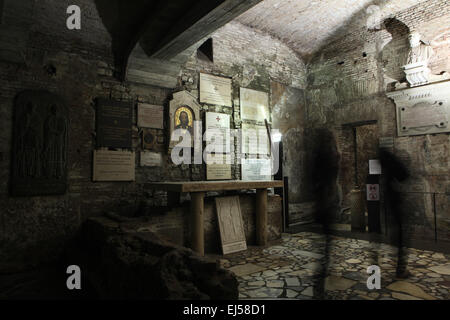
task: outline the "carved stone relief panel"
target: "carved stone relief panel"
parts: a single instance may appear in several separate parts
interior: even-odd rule
[[[12,161],[11,194],[21,196],[54,195],[66,193],[67,181],[68,122],[68,110],[63,100],[58,96],[46,91],[33,91],[29,90],[21,92],[17,95],[14,106],[13,139]]]

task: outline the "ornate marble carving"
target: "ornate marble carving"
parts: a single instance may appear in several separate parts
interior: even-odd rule
[[[441,81],[449,79],[449,75],[445,73],[438,75],[433,75],[428,66],[429,60],[433,57],[434,53],[431,45],[421,40],[421,35],[416,32],[412,32],[409,36],[410,49],[408,53],[407,64],[402,67],[404,71],[410,87],[414,87],[424,85],[429,83]],[[408,85],[399,83],[395,86],[398,89],[404,88]]]
[[[398,136],[420,135],[437,133],[450,132],[450,81],[445,81],[414,88],[410,88],[387,93],[388,97],[394,100],[396,105],[397,125]]]

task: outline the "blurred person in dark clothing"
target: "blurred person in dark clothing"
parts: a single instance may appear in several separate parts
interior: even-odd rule
[[[385,149],[380,149],[380,160],[384,177],[384,186],[385,204],[388,211],[388,215],[391,217],[394,224],[394,235],[398,249],[398,257],[396,274],[398,278],[406,278],[410,275],[407,269],[407,263],[408,257],[403,230],[406,219],[405,213],[403,212],[402,203],[403,200],[399,188],[399,184],[407,179],[410,175],[405,165],[391,152]]]

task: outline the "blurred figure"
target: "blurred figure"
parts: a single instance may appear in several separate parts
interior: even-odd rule
[[[324,258],[324,262],[319,274],[317,276],[317,282],[314,287],[314,299],[325,299],[325,280],[328,275],[328,268],[330,260],[331,246],[330,226],[339,211],[339,199],[337,187],[337,181],[339,170],[339,166],[340,156],[338,151],[333,133],[327,129],[318,129],[315,133],[315,146],[313,149],[313,162],[312,175],[316,206],[316,221],[321,224],[325,238]]]
[[[398,249],[398,256],[396,273],[398,278],[406,278],[410,275],[407,269],[407,263],[408,257],[406,248],[406,244],[403,232],[403,227],[405,223],[405,217],[402,208],[402,199],[399,188],[399,182],[405,181],[410,175],[406,167],[396,156],[386,149],[380,149],[380,160],[384,176],[385,204],[388,211],[388,215],[393,219],[394,225],[393,227],[394,235]]]

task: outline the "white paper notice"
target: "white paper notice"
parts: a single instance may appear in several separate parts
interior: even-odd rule
[[[369,160],[369,174],[372,175],[378,175],[382,174],[381,164],[379,160],[375,159],[376,160]]]
[[[268,180],[272,180],[271,169],[271,159],[242,159],[241,164],[241,172],[243,181],[255,181]]]

